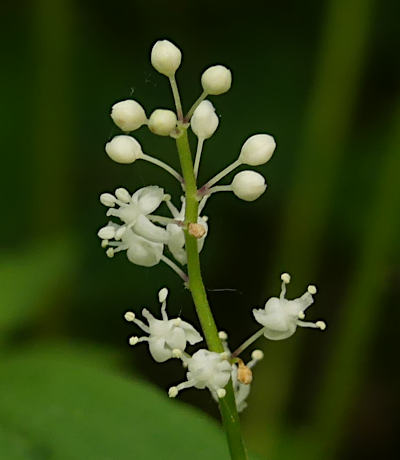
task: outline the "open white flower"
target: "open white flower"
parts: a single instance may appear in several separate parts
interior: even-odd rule
[[[116,252],[126,250],[128,259],[133,263],[148,267],[158,264],[162,257],[164,244],[168,239],[168,234],[165,229],[152,223],[148,217],[161,203],[165,198],[163,189],[157,186],[150,186],[139,189],[132,195],[124,188],[117,188],[114,195],[106,192],[100,196],[101,203],[108,207],[107,216],[117,217],[124,223],[121,225],[111,222],[99,230],[98,235],[103,241],[103,247],[111,246],[107,249],[107,255],[112,258]]]
[[[274,297],[270,298],[266,303],[264,309],[253,309],[253,313],[256,321],[262,325],[265,337],[272,340],[279,340],[287,338],[291,336],[295,333],[297,326],[324,329],[326,328],[326,324],[322,320],[315,323],[302,321],[305,316],[304,312],[313,302],[313,296],[317,291],[316,287],[312,285],[308,286],[307,292],[297,299],[289,300],[285,299],[286,290],[286,286],[290,281],[290,275],[286,273],[281,275],[282,283],[280,298]]]
[[[169,319],[166,312],[166,300],[168,293],[168,289],[164,288],[159,291],[159,298],[161,305],[161,310],[162,320],[157,319],[146,309],[142,309],[142,315],[146,318],[148,325],[136,318],[134,312],[126,312],[125,319],[130,322],[133,322],[149,335],[148,336],[138,337],[134,336],[129,339],[129,343],[133,346],[140,342],[148,342],[149,346],[149,350],[154,360],[158,362],[163,362],[173,357],[180,357],[185,349],[188,341],[191,345],[201,342],[202,338],[193,326],[179,318]]]
[[[167,243],[168,247],[175,259],[183,265],[187,264],[187,256],[185,246],[185,235],[182,226],[170,222],[166,227],[166,230],[168,234],[168,239]],[[183,221],[185,216],[185,202],[183,199],[182,207],[179,212],[171,202],[166,202],[170,210],[173,217],[176,221]],[[198,250],[200,253],[204,245],[205,239],[208,233],[208,226],[206,221],[207,219],[203,217],[199,217],[197,223],[202,225],[205,230],[205,235],[198,239]]]
[[[225,353],[217,353],[204,349],[200,349],[190,357],[182,355],[181,359],[188,369],[186,381],[170,388],[168,393],[170,397],[176,397],[179,391],[186,388],[194,387],[200,389],[208,388],[211,391],[216,393],[219,398],[223,398],[226,393],[224,388],[227,384],[231,376],[232,366],[228,361]]]
[[[155,242],[163,243],[167,241],[168,237],[166,230],[152,223],[147,216],[154,212],[165,199],[164,191],[161,187],[155,186],[148,186],[137,190],[132,196],[125,188],[117,188],[114,196],[108,193],[100,195],[100,200],[104,205],[109,207],[106,215],[111,216],[118,217],[124,224],[117,229],[114,226],[115,233],[111,236],[112,229],[108,226],[103,228],[98,232],[98,236],[103,239],[109,239],[114,238],[117,240],[121,239],[124,232],[128,229],[132,229],[135,234]]]

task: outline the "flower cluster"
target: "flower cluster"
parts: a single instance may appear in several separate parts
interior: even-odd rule
[[[192,387],[199,389],[208,389],[216,400],[224,397],[226,393],[225,387],[230,379],[232,379],[236,403],[239,412],[247,406],[246,399],[250,392],[250,384],[252,380],[251,368],[264,356],[260,350],[253,350],[251,361],[245,365],[241,359],[233,358],[227,343],[227,333],[220,331],[219,336],[224,345],[225,352],[221,353],[213,352],[202,347],[190,356],[186,350],[188,344],[193,345],[200,343],[203,339],[193,326],[179,317],[169,318],[167,312],[167,300],[168,292],[167,288],[162,288],[157,295],[161,306],[161,319],[157,319],[146,309],[142,309],[142,316],[146,319],[147,324],[137,318],[135,313],[131,311],[126,312],[124,316],[127,321],[135,324],[148,335],[139,337],[134,335],[129,338],[129,343],[132,347],[141,342],[147,342],[151,356],[157,362],[161,363],[173,358],[181,359],[183,367],[187,369],[187,380],[175,386],[169,387],[168,394],[171,398],[176,397],[179,391]]]
[[[170,195],[164,193],[163,188],[156,186],[144,187],[131,195],[125,188],[118,188],[114,194],[104,193],[100,196],[101,203],[108,207],[107,216],[118,218],[122,224],[111,221],[97,232],[110,258],[118,251],[126,250],[128,258],[132,263],[149,267],[164,261],[187,282],[187,277],[180,266],[185,265],[187,261],[184,233],[185,229],[198,238],[199,252],[202,248],[208,231],[207,218],[200,215],[210,195],[219,191],[231,191],[239,198],[248,201],[256,200],[266,189],[265,178],[260,174],[251,170],[244,170],[235,175],[230,185],[215,185],[225,176],[241,165],[258,166],[265,163],[271,158],[276,146],[274,139],[268,134],[255,134],[245,141],[236,160],[222,171],[217,174],[198,189],[199,211],[197,226],[188,229],[185,225],[185,202],[182,196],[182,206],[179,211],[170,201]],[[130,99],[118,102],[112,106],[111,117],[115,124],[125,133],[113,137],[105,146],[106,152],[111,159],[120,164],[129,164],[139,160],[145,160],[162,168],[178,180],[185,191],[185,184],[180,174],[164,161],[144,153],[141,144],[130,133],[145,125],[155,135],[177,137],[181,129],[186,129],[188,124],[197,138],[197,148],[194,163],[194,173],[197,178],[204,142],[214,134],[220,123],[213,104],[205,97],[224,93],[230,89],[232,78],[230,70],[219,64],[205,70],[201,78],[203,93],[193,106],[185,118],[168,109],[161,108],[154,110],[148,118],[145,110],[138,101]],[[181,109],[180,100],[176,92],[175,73],[181,62],[181,52],[175,45],[165,39],[154,44],[151,54],[151,61],[155,69],[170,78],[179,113]],[[164,201],[172,216],[152,215]],[[164,248],[168,248],[175,261],[164,255]]]
[[[184,192],[179,209],[172,202],[171,197],[161,186],[153,185],[140,188],[132,194],[125,188],[117,188],[113,193],[101,193],[100,202],[108,208],[106,214],[111,220],[97,232],[108,257],[125,250],[129,262],[150,268],[162,261],[170,267],[184,280],[186,287],[192,289],[191,281],[184,270],[196,254],[196,244],[190,244],[192,259],[185,242],[197,241],[197,253],[202,250],[209,229],[208,218],[202,214],[210,196],[217,192],[228,191],[244,201],[254,201],[265,192],[267,185],[263,176],[252,169],[245,169],[235,174],[229,184],[221,185],[220,181],[236,169],[244,165],[254,167],[265,164],[271,159],[276,147],[275,139],[268,133],[256,133],[246,139],[234,161],[198,188],[197,181],[204,144],[218,129],[220,120],[209,97],[226,93],[232,85],[232,72],[223,65],[214,65],[205,70],[201,77],[202,93],[186,114],[184,114],[175,75],[182,61],[181,51],[167,39],[155,42],[151,52],[151,62],[154,68],[169,79],[176,109],[157,108],[148,117],[141,103],[132,99],[119,101],[111,107],[111,119],[123,133],[115,136],[105,146],[106,154],[114,161],[121,164],[131,164],[138,160],[144,160],[164,169],[178,181]],[[182,390],[188,388],[208,389],[216,400],[225,398],[228,381],[232,383],[237,408],[240,412],[246,407],[255,364],[263,358],[262,350],[252,350],[250,361],[246,363],[238,356],[262,336],[272,340],[283,340],[293,335],[298,326],[325,329],[324,321],[304,322],[305,311],[312,303],[317,290],[312,284],[302,296],[293,300],[286,299],[286,289],[291,277],[286,272],[281,276],[282,284],[280,296],[268,299],[263,309],[253,309],[254,319],[262,326],[232,353],[229,348],[227,334],[213,329],[217,346],[210,350],[204,347],[190,355],[186,347],[201,343],[203,338],[193,326],[179,317],[169,318],[167,314],[167,288],[161,289],[158,296],[161,307],[161,319],[155,317],[145,308],[141,313],[147,324],[130,311],[125,314],[125,319],[139,327],[146,335],[129,337],[129,343],[133,346],[141,342],[147,342],[152,359],[161,363],[173,358],[179,359],[186,370],[186,380],[169,388],[168,395],[173,398]],[[196,151],[193,160],[188,149],[189,180],[180,156],[184,177],[166,162],[143,151],[142,145],[130,134],[144,126],[156,135],[176,138],[179,148],[179,141],[189,128],[197,139]]]

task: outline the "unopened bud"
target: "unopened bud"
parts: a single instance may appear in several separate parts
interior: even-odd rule
[[[242,383],[247,385],[251,383],[253,378],[251,369],[244,364],[242,360],[240,360],[238,364],[238,373],[237,375],[238,381]]]
[[[210,67],[203,72],[201,79],[201,83],[204,90],[207,94],[213,95],[217,95],[222,94],[226,92],[230,89],[232,81],[232,75],[230,70],[225,67],[221,65],[217,65]]]
[[[219,118],[215,113],[215,109],[211,102],[207,100],[203,100],[198,106],[195,110],[191,119],[191,126],[192,130],[198,138],[204,139],[208,139],[213,135],[217,128],[219,123]]]
[[[133,100],[124,100],[113,105],[112,108],[111,117],[116,125],[122,130],[127,132],[132,131],[137,129],[147,122],[147,118],[144,110],[142,106],[137,102]]]
[[[176,126],[177,120],[176,114],[170,110],[162,109],[157,109],[151,114],[148,125],[150,130],[155,134],[163,136],[169,136]]]
[[[266,189],[266,185],[264,177],[260,174],[255,171],[248,170],[237,173],[231,184],[233,193],[239,198],[248,201],[253,201],[263,194]]]
[[[169,77],[172,77],[181,64],[182,54],[180,50],[174,44],[167,40],[158,40],[154,45],[151,52],[151,62],[154,68],[160,73]]]
[[[190,223],[188,226],[188,233],[198,239],[202,238],[206,233],[206,229],[205,228],[202,224],[196,223]]]
[[[133,163],[136,160],[141,157],[143,152],[141,146],[137,140],[130,136],[124,135],[119,135],[114,137],[111,141],[106,144],[105,148],[106,152],[111,159],[118,163],[125,164]]]
[[[257,134],[248,138],[243,145],[240,153],[239,160],[244,164],[256,166],[266,163],[271,157],[276,147],[275,141],[273,137],[267,134]]]

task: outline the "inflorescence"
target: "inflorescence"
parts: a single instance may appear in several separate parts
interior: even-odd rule
[[[187,285],[190,281],[185,270],[187,259],[185,244],[185,231],[197,238],[198,252],[202,250],[208,231],[208,216],[201,215],[211,194],[227,190],[244,201],[254,201],[264,193],[267,187],[264,177],[252,169],[237,172],[230,184],[218,184],[222,179],[242,165],[259,166],[269,161],[275,151],[276,145],[274,138],[267,133],[258,133],[251,136],[243,143],[237,159],[197,189],[198,211],[197,222],[185,223],[185,197],[181,196],[181,205],[178,209],[163,188],[155,185],[140,188],[131,194],[126,188],[118,188],[112,193],[100,194],[100,202],[108,208],[106,215],[112,219],[97,232],[108,257],[112,257],[118,252],[125,250],[129,261],[140,266],[151,267],[162,261],[174,270]],[[238,356],[262,335],[271,340],[280,340],[292,336],[298,326],[325,329],[324,321],[304,322],[305,311],[312,303],[317,290],[315,286],[310,285],[301,297],[291,300],[285,299],[286,287],[290,280],[290,275],[285,273],[281,275],[282,287],[280,296],[268,299],[263,309],[253,309],[255,319],[262,327],[232,353],[229,348],[227,333],[220,331],[219,336],[225,350],[222,354],[202,348],[190,355],[186,350],[187,346],[200,343],[203,339],[194,327],[179,317],[169,319],[166,309],[168,289],[160,289],[161,319],[157,319],[146,309],[142,309],[142,316],[146,319],[147,325],[130,311],[125,314],[125,319],[137,325],[147,335],[130,337],[129,342],[132,347],[140,342],[147,342],[152,358],[158,362],[164,362],[172,358],[179,359],[187,370],[187,380],[169,388],[168,395],[173,398],[183,389],[191,387],[209,390],[215,399],[223,398],[226,393],[224,388],[231,378],[237,407],[239,411],[245,408],[253,377],[252,369],[263,357],[262,350],[253,350],[250,361],[246,364]],[[169,79],[177,111],[163,108],[156,109],[148,117],[140,102],[131,99],[118,102],[112,106],[111,117],[116,125],[123,133],[112,138],[105,146],[106,153],[114,161],[121,164],[131,164],[138,160],[148,161],[162,168],[176,179],[185,192],[184,178],[166,162],[144,152],[142,146],[130,133],[144,126],[157,135],[178,138],[183,130],[189,127],[197,138],[197,146],[194,161],[194,175],[197,180],[204,144],[217,131],[219,120],[214,106],[208,97],[225,93],[230,89],[232,82],[231,70],[222,65],[216,65],[204,70],[201,79],[202,93],[188,112],[184,114],[175,75],[182,61],[181,51],[167,39],[155,42],[151,52],[151,62],[154,68]],[[163,205],[168,211],[168,215],[155,214]]]

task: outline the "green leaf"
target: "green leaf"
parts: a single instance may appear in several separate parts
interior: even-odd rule
[[[154,388],[151,384],[138,381],[116,373],[108,367],[104,369],[98,363],[98,357],[65,347],[53,346],[9,356],[2,363],[0,369],[0,415],[1,437],[7,438],[0,445],[0,457],[8,460],[31,459],[71,460],[75,459],[96,460],[145,460],[216,459],[221,460],[229,458],[223,432],[216,423],[200,412],[175,400],[169,400],[166,394]]]

